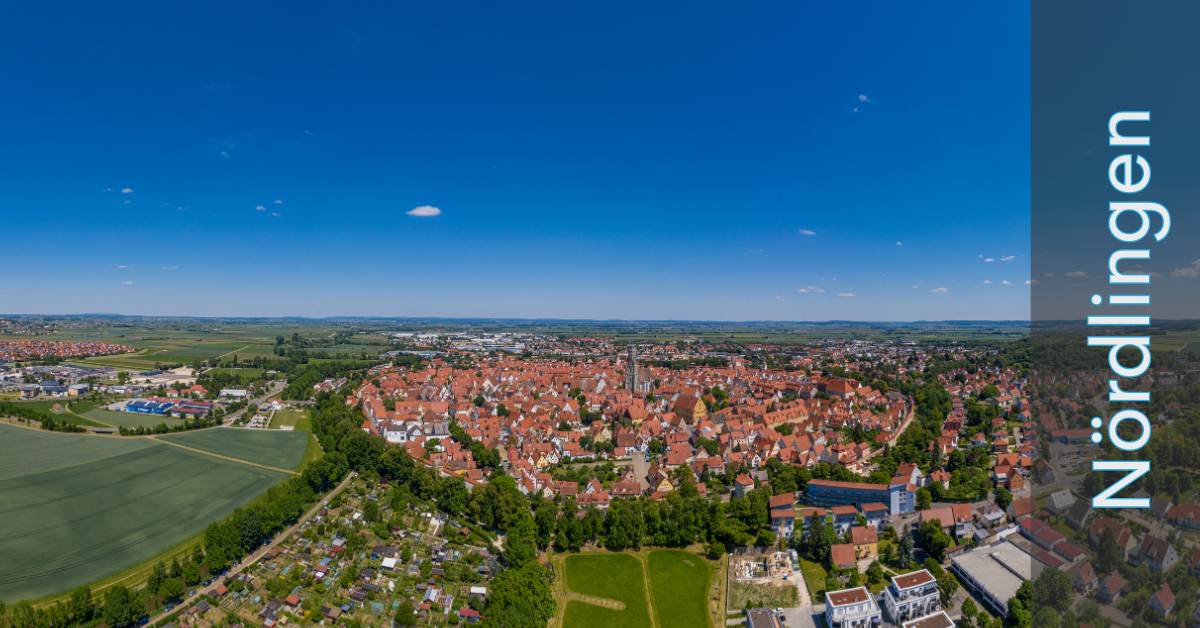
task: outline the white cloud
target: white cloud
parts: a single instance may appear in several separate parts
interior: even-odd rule
[[[423,205],[414,208],[405,213],[408,215],[415,217],[435,217],[441,215],[442,211],[440,208],[428,205]]]
[[[782,302],[784,299],[781,295],[777,295],[773,298],[778,302]]]
[[[800,229],[799,232],[801,235],[808,236],[815,236],[816,234],[817,233],[813,230],[809,229]]]
[[[898,247],[899,247],[903,246],[903,242],[901,241],[896,241],[895,245]]]
[[[126,264],[117,264],[116,263],[115,268],[119,270],[123,270],[128,269],[132,267],[132,265]]]
[[[939,287],[931,290],[932,293],[945,293],[949,292],[949,289],[944,287]]]
[[[123,201],[124,206],[125,205],[129,205],[133,203],[133,202],[134,201],[126,199],[128,200]]]
[[[1032,285],[1040,283],[1036,280],[1030,279],[1025,280],[1025,285]]]
[[[1007,256],[1002,256],[1000,259],[1001,262],[1009,262],[1014,260],[1016,256],[1010,255],[1005,255]]]
[[[1012,285],[1012,282],[1008,280],[1003,280],[1002,279],[1001,284],[1006,285]]]
[[[121,283],[122,286],[131,286],[135,285],[135,281],[127,280],[122,282]]]
[[[849,292],[841,292],[843,293],[838,293],[837,296],[841,298],[853,298],[856,296],[855,293]]]
[[[865,94],[859,94],[857,98],[859,102],[864,103],[872,102],[870,98]]]
[[[134,192],[134,188],[126,186],[128,187],[124,187],[119,191],[123,194],[130,194]]]
[[[1075,270],[1077,271],[1072,271],[1065,273],[1065,276],[1073,278],[1083,278],[1088,276],[1087,272],[1080,270]]]
[[[255,206],[255,210],[261,212],[265,212],[267,209],[265,205],[259,204]]]
[[[283,205],[284,201],[280,199],[276,199],[272,201],[273,204],[278,205]]]
[[[988,257],[983,259],[983,261],[986,263],[991,263],[995,262],[995,259],[990,257]]]
[[[271,212],[270,216],[271,215],[273,217],[280,217],[282,214],[278,212]]]
[[[914,285],[911,285],[911,289],[919,289],[920,286],[916,284],[912,284]]]
[[[219,156],[222,158],[228,158],[230,157],[230,153],[228,151],[222,150],[220,151],[219,152]]]
[[[988,285],[992,283],[992,280],[988,279],[986,279],[982,282],[986,285]]]
[[[812,293],[819,294],[826,292],[824,289],[819,287],[809,285],[811,286],[806,286],[796,289],[796,292],[802,294],[808,294]]]
[[[1185,278],[1195,278],[1200,277],[1200,260],[1195,260],[1188,266],[1173,269],[1170,273],[1170,277]]]

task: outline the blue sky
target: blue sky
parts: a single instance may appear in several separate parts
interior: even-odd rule
[[[309,6],[285,11],[240,3],[206,5],[206,15],[158,4],[41,9],[25,5],[0,24],[0,67],[8,92],[0,102],[0,203],[7,263],[0,265],[0,312],[106,312],[173,315],[349,315],[796,320],[1028,319],[1029,312],[1029,57],[1028,8],[1020,3],[749,3],[510,3],[445,3]],[[422,205],[441,209],[437,217],[408,215]]]

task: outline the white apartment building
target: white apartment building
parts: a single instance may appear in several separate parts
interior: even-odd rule
[[[878,604],[865,587],[861,587],[829,592],[825,593],[826,610],[825,615],[826,624],[832,628],[866,628],[881,625],[882,617]]]
[[[936,613],[942,609],[936,580],[928,570],[923,570],[892,577],[891,582],[884,590],[883,603],[890,621],[900,624]]]

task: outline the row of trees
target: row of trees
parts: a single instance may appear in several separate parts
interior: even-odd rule
[[[142,596],[121,585],[114,585],[106,590],[100,601],[96,600],[91,590],[87,586],[76,589],[68,599],[47,607],[37,608],[27,601],[21,602],[10,608],[0,601],[0,628],[66,628],[71,626],[90,625],[100,622],[112,628],[117,628],[134,625],[146,616],[146,603]]]

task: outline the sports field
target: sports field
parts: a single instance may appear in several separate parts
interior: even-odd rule
[[[681,550],[661,550],[651,552],[646,559],[654,611],[659,626],[665,628],[673,626],[706,626],[708,621],[707,597],[712,569],[703,558]]]
[[[55,594],[92,582],[148,560],[201,532],[208,524],[230,513],[285,477],[282,473],[189,451],[153,440],[49,433],[0,424],[0,519],[5,533],[0,534],[0,554],[5,568],[0,571],[0,600],[11,602]]]
[[[308,441],[308,433],[300,431],[262,430],[239,428],[214,428],[159,436],[158,438],[190,447],[260,464],[289,469],[297,468],[304,456]]]
[[[102,408],[96,408],[83,413],[84,417],[92,421],[115,427],[153,427],[164,423],[168,425],[181,424],[181,420],[173,417],[109,410]]]
[[[566,557],[566,585],[570,592],[577,595],[570,597],[565,610],[563,626],[580,627],[604,627],[647,628],[651,626],[645,591],[642,562],[631,554],[605,554],[577,554]],[[580,595],[598,599],[576,599]]]
[[[682,550],[653,550],[641,552],[572,554],[554,559],[559,569],[565,575],[556,594],[561,610],[550,626],[596,628],[609,626],[662,628],[710,626],[709,599],[713,569],[708,561],[698,555]],[[719,591],[711,591],[715,599],[721,598]]]

